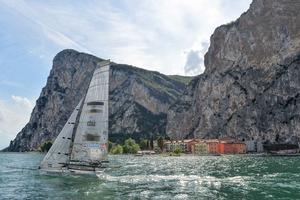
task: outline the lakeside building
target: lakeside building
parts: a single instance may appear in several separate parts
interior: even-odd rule
[[[180,152],[188,153],[192,153],[193,149],[194,149],[194,145],[199,143],[202,140],[196,139],[185,139],[187,140],[166,141],[164,142],[163,149],[165,152],[171,152],[177,150],[175,149],[179,149],[182,151]]]
[[[208,150],[208,154],[220,154],[219,147],[219,140],[215,139],[216,140],[206,140],[205,143],[207,144]]]
[[[246,147],[246,151],[249,153],[260,153],[264,152],[263,144],[262,141],[260,141],[252,139],[252,140],[245,141]]]
[[[206,139],[208,140],[200,139],[190,139],[182,140],[164,141],[163,150],[165,152],[172,152],[179,149],[182,153],[191,153],[197,155],[207,155],[230,154],[235,154],[256,153],[261,153],[265,152],[275,154],[292,154],[299,153],[299,145],[293,144],[266,144],[259,140],[254,140],[254,139],[246,141],[239,141],[234,139],[228,138],[222,138],[220,139]]]
[[[193,145],[192,152],[193,154],[200,155],[204,155],[208,154],[208,147],[207,143],[203,142],[199,143],[195,143],[197,144]]]
[[[195,147],[196,144],[200,144],[204,141],[203,140],[197,139],[191,139],[189,140],[184,140],[187,144],[187,151],[188,153],[192,153],[194,151]]]
[[[187,153],[192,153],[197,155],[216,154],[239,154],[246,153],[246,144],[242,142],[233,140],[234,139],[211,139],[207,140],[195,139],[188,139],[190,140],[169,141],[165,141],[164,144],[164,151],[167,152],[171,152],[179,148],[182,152]]]
[[[220,141],[219,146],[219,153],[222,154],[242,154],[246,153],[246,144],[242,142],[234,142]]]
[[[183,152],[187,152],[187,143],[186,143],[183,141],[167,141],[165,142],[164,143],[164,151],[167,152],[172,152],[176,150],[176,149],[180,149]]]

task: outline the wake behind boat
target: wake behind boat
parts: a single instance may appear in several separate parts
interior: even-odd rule
[[[98,67],[94,72],[87,92],[85,96],[78,104],[71,115],[48,152],[41,163],[39,168],[42,173],[65,173],[86,174],[97,175],[97,173],[102,171],[108,161],[108,119],[109,115],[108,111],[109,95],[109,79],[110,61],[104,61],[99,63]]]

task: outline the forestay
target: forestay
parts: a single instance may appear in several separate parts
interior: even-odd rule
[[[109,61],[105,61],[100,63],[100,67],[95,70],[86,95],[80,116],[78,126],[75,135],[73,147],[71,157],[71,161],[86,163],[98,163],[107,159],[108,125],[108,109],[109,87]]]

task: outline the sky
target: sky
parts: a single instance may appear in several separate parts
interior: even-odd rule
[[[204,69],[204,56],[209,46],[209,39],[215,28],[235,20],[250,7],[251,0],[131,0],[91,0],[85,1],[63,0],[50,0],[46,1],[32,0],[0,0],[0,132],[0,149],[5,148],[29,120],[31,112],[42,88],[46,83],[47,77],[51,69],[53,57],[63,49],[73,49],[83,52],[90,53],[104,59],[110,59],[115,62],[127,64],[167,74],[196,75],[203,73]]]

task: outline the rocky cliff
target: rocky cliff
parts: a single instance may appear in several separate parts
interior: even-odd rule
[[[122,65],[113,63],[111,68],[110,77],[111,82],[110,89],[110,140],[115,141],[121,141],[128,137],[138,138],[148,138],[157,135],[165,135],[166,115],[169,106],[184,91],[186,78],[174,77],[164,75],[157,72],[149,71],[131,66],[127,65]],[[53,61],[53,67],[48,78],[46,86],[43,88],[41,93],[32,112],[30,120],[27,124],[10,144],[6,151],[24,151],[35,150],[45,141],[54,139],[58,134],[67,120],[72,111],[86,92],[95,67],[102,59],[98,58],[94,56],[72,50],[64,50],[56,55]]]
[[[240,139],[260,139],[266,142],[275,143],[298,143],[300,138],[300,11],[300,1],[288,0],[254,0],[250,6],[249,10],[243,14],[234,22],[218,27],[211,36],[209,49],[205,56],[205,63],[206,69],[204,73],[192,80],[184,94],[171,108],[168,113],[167,134],[174,138],[186,138],[190,137],[211,138],[228,136]]]

